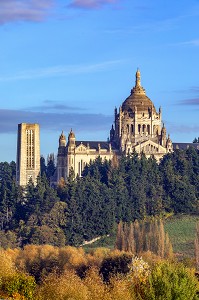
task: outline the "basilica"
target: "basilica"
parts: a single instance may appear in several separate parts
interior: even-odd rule
[[[159,161],[165,154],[173,151],[173,145],[170,138],[167,134],[165,126],[162,122],[162,112],[161,108],[157,111],[152,101],[148,98],[144,89],[141,84],[141,75],[139,70],[137,70],[135,78],[135,86],[131,89],[131,93],[123,102],[119,109],[115,108],[114,117],[114,123],[111,128],[110,133],[110,137],[108,141],[82,141],[76,140],[76,136],[72,129],[68,135],[67,141],[63,131],[59,138],[59,144],[57,158],[57,169],[56,169],[54,181],[58,183],[62,176],[65,180],[69,175],[70,170],[73,169],[75,175],[81,176],[85,165],[94,160],[100,156],[104,160],[112,160],[114,156],[118,157],[123,154],[127,155],[132,153],[135,151],[139,154],[143,152],[147,158],[154,156]]]

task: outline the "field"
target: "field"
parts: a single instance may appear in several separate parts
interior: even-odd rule
[[[173,246],[174,251],[178,256],[187,257],[193,257],[194,255],[194,246],[195,232],[196,222],[199,221],[199,216],[183,215],[179,215],[168,218],[165,223],[165,229],[168,233]]]
[[[179,258],[179,259],[184,258],[193,258],[194,256],[194,248],[195,230],[196,222],[199,221],[199,216],[191,215],[182,215],[184,214],[180,215],[172,216],[166,219],[165,224],[165,231],[168,232],[170,239],[172,243],[174,252]],[[86,251],[99,247],[105,247],[113,249],[114,247],[115,240],[115,236],[114,235],[112,236],[104,237],[96,242],[90,245],[88,245],[84,247]]]

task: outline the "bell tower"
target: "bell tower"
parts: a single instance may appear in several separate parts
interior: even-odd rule
[[[21,186],[26,186],[31,179],[36,186],[37,182],[37,178],[40,173],[40,135],[39,124],[34,124],[22,123],[18,125],[18,131],[17,150],[16,173],[16,179],[17,183]]]

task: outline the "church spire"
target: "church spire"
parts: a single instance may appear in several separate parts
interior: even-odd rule
[[[139,68],[137,68],[136,77],[135,87],[141,87],[141,76]]]
[[[137,68],[136,74],[135,87],[133,87],[132,91],[131,89],[131,94],[140,94],[145,95],[145,90],[141,85],[141,76],[139,68]]]

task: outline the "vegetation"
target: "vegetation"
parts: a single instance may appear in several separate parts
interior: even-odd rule
[[[179,260],[187,257],[194,257],[195,248],[194,243],[196,232],[196,224],[199,220],[199,216],[197,215],[186,215],[181,214],[177,215],[174,215],[170,217],[165,220],[165,230],[168,234],[170,238],[173,248],[174,253],[178,256]]]
[[[82,178],[74,178],[73,172],[65,182],[62,178],[57,187],[50,187],[50,178],[55,171],[54,156],[49,156],[47,165],[42,157],[41,174],[35,187],[31,181],[24,190],[16,185],[15,176],[15,162],[8,163],[4,161],[0,164],[0,298],[6,299],[26,300],[63,300],[67,299],[82,300],[174,300],[194,300],[199,299],[199,290],[198,281],[193,269],[194,263],[188,263],[184,258],[180,264],[173,255],[169,236],[174,245],[174,252],[179,254],[186,248],[186,255],[193,256],[195,239],[196,262],[197,270],[199,265],[199,229],[198,225],[199,217],[199,151],[189,147],[186,151],[177,150],[173,153],[166,155],[158,165],[154,158],[147,159],[143,154],[139,159],[136,153],[128,157],[122,157],[119,162],[102,162],[100,158],[86,167]],[[110,248],[92,246],[86,251],[79,245],[97,237],[102,237],[96,243]],[[117,249],[112,251],[114,242]],[[116,231],[118,236],[115,243]],[[79,246],[75,248],[70,245]]]
[[[152,219],[147,221],[140,221],[136,220],[135,222],[130,224],[121,222],[118,225],[118,227],[115,247],[120,250],[123,250],[134,254],[138,254],[149,251],[163,258],[166,257],[173,258],[173,249],[167,233],[165,233],[163,221],[160,219]]]
[[[196,266],[196,270],[199,271],[199,222],[197,222],[196,227],[196,232],[194,244],[195,244],[195,252]]]
[[[197,138],[195,137],[193,141],[193,143],[199,143],[199,137]]]
[[[75,248],[70,246],[64,247],[26,245],[24,249],[4,250],[0,250],[0,297],[4,299],[26,300],[63,300],[67,299],[84,300],[142,300],[165,299],[194,300],[199,299],[198,293],[199,289],[198,281],[194,274],[193,270],[186,267],[182,264],[177,262],[163,259],[148,252],[143,254],[143,258],[135,256],[131,253],[99,248],[90,253],[86,254],[82,248]]]
[[[99,158],[89,164],[84,170],[83,177],[74,179],[73,172],[66,182],[62,178],[57,187],[50,187],[50,177],[54,172],[55,168],[53,155],[49,156],[46,166],[44,158],[41,158],[41,174],[36,187],[30,181],[25,190],[16,185],[15,176],[16,167],[14,162],[9,163],[5,162],[0,163],[0,228],[1,246],[5,248],[10,247],[24,246],[28,244],[49,244],[57,246],[72,245],[77,246],[96,237],[110,235],[116,231],[117,224],[121,221],[128,223],[148,218],[163,217],[173,214],[198,214],[199,208],[199,151],[191,147],[185,151],[177,150],[172,153],[165,155],[159,164],[152,158],[148,159],[142,154],[140,159],[136,153],[127,157],[121,157],[119,162],[103,161]]]

